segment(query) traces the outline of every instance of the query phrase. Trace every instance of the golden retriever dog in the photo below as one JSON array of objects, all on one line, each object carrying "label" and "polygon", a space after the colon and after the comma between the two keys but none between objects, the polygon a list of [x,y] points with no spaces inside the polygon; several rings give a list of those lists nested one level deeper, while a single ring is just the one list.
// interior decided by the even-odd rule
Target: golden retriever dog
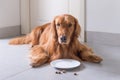
[{"label": "golden retriever dog", "polygon": [[33,29],[31,33],[25,36],[16,38],[11,40],[10,40],[9,44],[17,45],[20,44],[30,44],[32,45],[30,57],[31,62],[31,66],[33,67],[37,67],[45,63],[49,62],[53,60],[65,58],[68,59],[74,59],[80,61],[87,61],[91,62],[100,63],[102,60],[103,59],[96,55],[95,55],[91,48],[90,48],[84,44],[80,43],[78,39],[79,35],[80,35],[81,29],[79,24],[76,18],[71,15],[67,14],[63,14],[63,15],[56,16],[52,22],[50,23],[44,24],[46,25],[39,26],[34,29]]}]

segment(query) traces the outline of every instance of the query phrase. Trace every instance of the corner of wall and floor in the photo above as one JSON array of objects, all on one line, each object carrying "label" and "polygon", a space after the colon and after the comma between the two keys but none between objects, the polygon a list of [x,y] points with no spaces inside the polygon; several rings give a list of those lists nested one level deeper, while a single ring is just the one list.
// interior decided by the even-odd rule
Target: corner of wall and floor
[{"label": "corner of wall and floor", "polygon": [[87,35],[86,38],[87,43],[92,45],[97,44],[102,44],[116,46],[120,46],[120,34],[118,33],[113,33],[101,32],[91,31],[87,31],[86,34]]},{"label": "corner of wall and floor", "polygon": [[11,26],[0,28],[0,39],[7,38],[11,37],[18,36],[21,34],[20,27],[20,25],[15,25],[17,26]]}]

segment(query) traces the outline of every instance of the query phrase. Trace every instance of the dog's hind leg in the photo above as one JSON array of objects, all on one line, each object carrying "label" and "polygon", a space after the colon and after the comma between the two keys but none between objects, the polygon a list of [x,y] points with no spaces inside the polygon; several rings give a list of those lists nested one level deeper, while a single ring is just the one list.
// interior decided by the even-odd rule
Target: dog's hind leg
[{"label": "dog's hind leg", "polygon": [[30,43],[33,48],[34,46],[39,44],[39,39],[42,33],[43,32],[42,27],[38,27],[34,29],[33,29],[31,33],[30,32],[31,43]]},{"label": "dog's hind leg", "polygon": [[100,63],[103,59],[95,54],[92,50],[92,49],[87,46],[83,44],[81,44],[79,45],[80,51],[80,56],[82,59],[83,60],[90,62]]},{"label": "dog's hind leg", "polygon": [[29,34],[24,36],[23,36],[11,39],[9,42],[10,45],[14,45],[25,44],[29,44],[31,41]]},{"label": "dog's hind leg", "polygon": [[45,29],[49,24],[49,23],[46,24],[41,26],[37,26],[39,27],[34,28],[30,34],[31,42],[32,47],[34,47],[34,46],[39,44],[40,43],[40,39],[41,35]]}]

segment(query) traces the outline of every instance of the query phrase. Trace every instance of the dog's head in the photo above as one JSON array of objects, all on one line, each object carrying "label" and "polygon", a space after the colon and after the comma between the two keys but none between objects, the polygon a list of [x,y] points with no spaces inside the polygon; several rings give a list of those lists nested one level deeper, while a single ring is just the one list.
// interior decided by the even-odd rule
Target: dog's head
[{"label": "dog's head", "polygon": [[78,23],[77,19],[74,17],[70,15],[66,14],[63,15],[60,15],[55,17],[52,23],[51,29],[53,33],[54,38],[56,38],[60,44],[69,44],[72,39],[72,38],[77,37],[77,39],[80,34],[81,29],[79,24]]}]

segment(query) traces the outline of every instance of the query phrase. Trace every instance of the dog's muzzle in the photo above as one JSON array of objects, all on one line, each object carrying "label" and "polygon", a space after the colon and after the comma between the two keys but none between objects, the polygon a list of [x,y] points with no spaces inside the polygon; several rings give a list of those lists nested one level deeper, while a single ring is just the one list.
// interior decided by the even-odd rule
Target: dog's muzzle
[{"label": "dog's muzzle", "polygon": [[66,43],[67,39],[67,37],[65,36],[61,36],[60,39],[62,43]]}]

